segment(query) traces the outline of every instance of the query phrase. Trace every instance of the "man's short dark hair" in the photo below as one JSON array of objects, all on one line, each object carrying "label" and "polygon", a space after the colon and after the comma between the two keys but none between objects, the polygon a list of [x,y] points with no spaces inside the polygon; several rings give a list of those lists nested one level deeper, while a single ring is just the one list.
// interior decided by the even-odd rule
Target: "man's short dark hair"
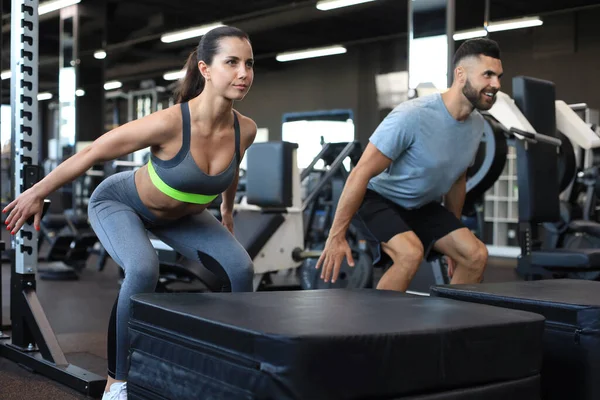
[{"label": "man's short dark hair", "polygon": [[467,57],[483,55],[497,59],[500,59],[500,49],[497,43],[491,39],[483,38],[477,38],[473,39],[470,39],[464,42],[456,51],[453,58],[453,67],[456,68],[460,61]]}]

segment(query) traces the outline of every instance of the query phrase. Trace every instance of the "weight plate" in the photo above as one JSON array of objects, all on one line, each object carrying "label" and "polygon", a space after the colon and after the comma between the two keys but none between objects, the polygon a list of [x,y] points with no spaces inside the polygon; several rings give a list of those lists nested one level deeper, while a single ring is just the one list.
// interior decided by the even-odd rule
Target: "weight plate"
[{"label": "weight plate", "polygon": [[300,280],[302,289],[307,290],[341,288],[366,288],[372,285],[372,276],[373,272],[372,259],[367,253],[362,252],[353,254],[355,258],[355,267],[350,267],[344,258],[337,281],[335,283],[329,282],[325,282],[320,278],[322,269],[317,270],[315,267],[318,259],[305,259],[300,268]]}]

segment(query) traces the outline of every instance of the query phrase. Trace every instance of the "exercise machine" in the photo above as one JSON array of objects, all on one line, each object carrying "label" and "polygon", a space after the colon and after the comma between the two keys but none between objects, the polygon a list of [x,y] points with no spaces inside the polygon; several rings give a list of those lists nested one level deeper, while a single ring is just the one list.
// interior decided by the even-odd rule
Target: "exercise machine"
[{"label": "exercise machine", "polygon": [[[304,236],[304,248],[312,251],[297,251],[293,258],[303,261],[297,270],[301,288],[305,290],[332,288],[363,288],[372,286],[373,276],[372,255],[368,247],[368,243],[354,225],[350,225],[347,234],[347,239],[356,262],[355,267],[350,267],[345,258],[342,262],[338,279],[335,283],[323,281],[320,277],[321,271],[315,269],[318,259],[321,254],[327,240],[334,219],[338,204],[351,168],[357,164],[362,153],[360,145],[356,142],[343,142],[339,143],[323,143],[323,147],[319,153],[306,168],[302,170],[300,177],[303,188]],[[298,252],[306,257],[298,256]],[[317,168],[318,163],[323,166]]]},{"label": "exercise machine", "polygon": [[[30,370],[36,372],[87,395],[100,397],[106,383],[104,378],[69,363],[62,350],[36,294],[36,277],[38,258],[38,237],[31,218],[12,239],[12,248],[9,252],[11,260],[10,329],[0,341],[0,356],[9,359]],[[13,199],[41,179],[42,170],[38,164],[38,144],[39,140],[37,95],[38,89],[38,0],[12,0],[11,9],[11,72],[12,143]]]},{"label": "exercise machine", "polygon": [[[531,102],[536,102],[536,110],[547,117],[554,112],[554,97],[543,90],[536,95],[532,93],[518,98],[518,102],[502,92],[498,92],[496,104],[489,110],[489,114],[497,121],[497,125],[514,141],[517,151],[517,167],[519,198],[519,242],[521,253],[518,258],[517,272],[527,280],[563,277],[574,272],[587,272],[600,271],[600,249],[583,249],[543,248],[538,225],[548,222],[554,223],[560,220],[560,181],[551,177],[558,177],[558,154],[562,141],[552,136],[538,133],[521,110],[528,110]],[[544,99],[550,99],[550,110],[544,106]],[[514,96],[520,96],[519,90],[513,89]],[[532,145],[542,143],[544,145]],[[548,131],[554,132],[553,128]]]},{"label": "exercise machine", "polygon": [[[573,188],[574,178],[581,166],[593,165],[593,153],[600,145],[600,141],[596,133],[568,106],[563,102],[555,100],[555,88],[553,82],[527,77],[516,77],[513,81],[515,102],[534,129],[555,133],[563,142],[560,151],[559,174],[564,174],[559,181],[561,196]],[[573,202],[566,203],[563,196],[559,203],[561,219],[553,223],[548,221],[544,224],[542,249],[587,250],[599,249],[596,243],[600,240],[600,224],[588,219],[581,219],[592,206],[595,191],[588,185],[587,205],[573,207]],[[581,279],[595,280],[600,278],[600,271],[593,268],[589,269],[555,272],[553,276]],[[570,197],[576,196],[580,188],[576,188]]]},{"label": "exercise machine", "polygon": [[78,280],[80,271],[85,267],[91,252],[98,240],[87,220],[87,213],[73,209],[68,209],[61,213],[47,213],[41,221],[41,228],[38,243],[38,254],[43,247],[42,244],[47,244],[44,257],[39,255],[38,259],[47,263],[44,269],[38,268],[40,280]]},{"label": "exercise machine", "polygon": [[[561,224],[565,225],[576,219],[588,221],[597,220],[597,193],[595,189],[598,183],[597,175],[598,157],[600,146],[600,138],[597,132],[597,118],[594,118],[594,112],[588,108],[586,104],[575,104],[567,105],[564,101],[556,100],[556,127],[560,133],[569,139],[568,144],[573,148],[572,155],[566,160],[572,165],[566,168],[570,173],[570,184],[567,189],[561,192],[561,213],[563,217]],[[562,227],[557,226],[558,230]]]},{"label": "exercise machine", "polygon": [[[593,154],[594,150],[600,147],[600,138],[577,114],[574,110],[563,101],[557,100],[555,104],[556,114],[556,127],[566,139],[563,143],[570,143],[566,151],[572,148],[572,155],[567,160],[570,165],[564,169],[569,171],[569,187],[561,195],[561,220],[554,224],[543,224],[547,232],[546,246],[553,247],[575,248],[580,247],[581,238],[587,237],[591,239],[590,243],[600,241],[600,224],[592,220],[595,214],[596,202],[596,189],[598,182],[598,167],[594,165]],[[598,244],[590,247],[600,247]]]},{"label": "exercise machine", "polygon": [[[314,210],[322,206],[318,201],[323,189],[337,177],[348,177],[343,162],[349,157],[353,166],[360,159],[361,150],[359,142],[339,143],[327,143],[307,168],[301,174],[297,166],[296,154],[297,144],[286,142],[255,143],[247,151],[246,193],[241,202],[234,206],[234,216],[235,236],[248,252],[254,263],[255,273],[254,290],[267,287],[272,283],[275,274],[292,272],[293,283],[299,273],[300,286],[304,289],[367,287],[372,280],[372,259],[360,232],[349,230],[348,239],[356,259],[356,267],[343,266],[338,281],[334,284],[320,281],[320,272],[304,261],[318,259],[322,251],[322,244],[311,248],[309,231],[315,217]],[[321,159],[326,168],[302,199],[301,192],[301,181],[315,172],[314,168]],[[338,203],[329,198],[330,206],[335,207]]]}]

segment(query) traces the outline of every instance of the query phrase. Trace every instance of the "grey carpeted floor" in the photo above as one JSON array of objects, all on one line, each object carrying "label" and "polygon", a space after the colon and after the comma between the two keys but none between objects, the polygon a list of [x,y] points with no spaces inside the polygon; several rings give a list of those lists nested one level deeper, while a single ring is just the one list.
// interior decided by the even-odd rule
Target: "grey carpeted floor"
[{"label": "grey carpeted floor", "polygon": [[[106,364],[106,332],[111,309],[118,291],[118,275],[117,266],[110,259],[103,272],[95,271],[95,259],[93,255],[78,281],[51,281],[37,280],[37,294],[62,348],[69,362],[99,375],[105,376]],[[81,399],[85,397],[70,389],[39,375],[33,374],[10,361],[0,358],[0,400],[24,399],[33,400],[42,399],[47,400],[58,399],[62,400]],[[514,271],[515,260],[499,259],[491,259],[485,277],[486,281],[506,281],[521,280]],[[3,325],[9,324],[8,315],[9,306],[8,297],[10,267],[7,263],[1,266],[2,278],[2,305]]]}]

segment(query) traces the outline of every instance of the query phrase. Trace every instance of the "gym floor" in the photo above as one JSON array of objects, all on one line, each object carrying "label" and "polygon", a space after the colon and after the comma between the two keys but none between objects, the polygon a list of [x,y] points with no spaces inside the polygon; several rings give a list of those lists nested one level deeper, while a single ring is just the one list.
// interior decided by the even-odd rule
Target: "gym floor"
[{"label": "gym floor", "polygon": [[[118,268],[112,260],[108,261],[105,270],[100,273],[94,269],[96,258],[91,256],[87,268],[83,270],[78,281],[37,281],[37,292],[50,323],[69,362],[99,375],[105,376],[106,366],[106,334],[110,312],[118,291]],[[0,397],[4,400],[36,399],[55,400],[85,399],[86,397],[45,377],[31,373],[8,360],[0,358]],[[489,260],[484,280],[499,282],[521,280],[514,271],[516,260],[497,258],[493,258]],[[8,299],[9,289],[10,264],[2,264],[2,305],[3,325],[8,325],[9,307]]]}]

